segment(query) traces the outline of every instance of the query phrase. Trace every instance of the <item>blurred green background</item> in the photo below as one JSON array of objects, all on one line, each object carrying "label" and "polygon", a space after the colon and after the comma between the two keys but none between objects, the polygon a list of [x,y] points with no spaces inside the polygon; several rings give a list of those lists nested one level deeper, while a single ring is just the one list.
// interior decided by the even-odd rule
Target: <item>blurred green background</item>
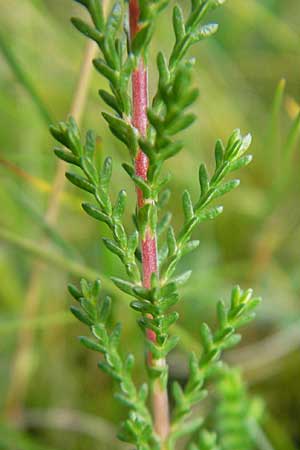
[{"label": "blurred green background", "polygon": [[[0,404],[1,410],[0,449],[35,449],[70,450],[124,448],[114,439],[115,425],[125,412],[111,399],[112,383],[96,368],[97,356],[84,350],[75,338],[86,331],[67,312],[71,302],[66,290],[67,281],[78,282],[81,274],[88,277],[118,275],[122,270],[117,261],[104,249],[100,237],[108,231],[84,215],[80,208],[81,194],[67,184],[57,199],[58,217],[50,226],[45,218],[58,165],[52,151],[53,143],[48,131],[48,122],[67,118],[86,43],[68,21],[71,15],[83,15],[83,11],[69,0],[1,0],[0,35],[0,289]],[[186,358],[182,347],[195,348],[200,321],[206,320],[213,324],[216,301],[220,298],[228,299],[232,284],[239,283],[243,288],[252,287],[264,300],[255,323],[243,331],[243,343],[226,358],[241,367],[251,394],[263,397],[265,404],[265,415],[262,425],[263,439],[257,439],[256,447],[266,450],[292,450],[300,447],[300,393],[299,384],[300,362],[300,207],[299,113],[300,81],[300,9],[298,0],[231,0],[213,15],[212,20],[220,23],[220,32],[196,48],[197,61],[194,81],[201,93],[195,109],[199,117],[197,123],[185,133],[186,150],[167,164],[173,174],[170,206],[177,229],[182,219],[178,201],[185,187],[197,196],[197,168],[202,160],[212,167],[214,142],[218,136],[226,140],[234,127],[253,134],[254,162],[241,173],[241,187],[224,200],[225,213],[213,223],[201,227],[195,236],[201,240],[200,249],[182,263],[184,268],[192,266],[193,274],[189,286],[183,289],[180,307],[183,345],[170,358],[171,376],[184,379],[186,375]],[[128,157],[124,149],[108,132],[100,113],[103,107],[97,95],[97,89],[106,85],[93,71],[81,129],[94,128],[99,136],[99,153],[114,157],[114,195],[122,186],[129,190],[134,208],[134,192],[119,164]],[[124,322],[124,342],[135,354],[142,367],[143,339],[135,324],[136,316],[128,307],[128,299],[115,292],[108,280],[105,286],[114,298],[114,318]],[[154,57],[159,48],[169,51],[173,39],[168,11],[160,20],[152,48]],[[155,87],[156,73],[154,65],[150,71],[151,88]],[[142,369],[137,369],[136,378],[141,381],[145,375]],[[181,0],[182,7],[187,9],[189,2]],[[126,219],[131,227],[130,210]]]}]

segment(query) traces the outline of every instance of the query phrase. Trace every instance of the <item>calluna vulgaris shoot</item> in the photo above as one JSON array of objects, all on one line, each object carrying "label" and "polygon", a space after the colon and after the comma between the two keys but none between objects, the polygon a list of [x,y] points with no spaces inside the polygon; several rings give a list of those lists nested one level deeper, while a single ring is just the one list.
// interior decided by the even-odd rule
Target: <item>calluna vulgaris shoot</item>
[{"label": "calluna vulgaris shoot", "polygon": [[[133,380],[134,357],[131,353],[124,357],[120,350],[121,328],[119,322],[111,328],[108,321],[112,299],[101,295],[101,281],[90,282],[82,280],[79,289],[70,284],[69,291],[79,305],[71,308],[74,315],[90,328],[92,337],[80,337],[84,346],[103,355],[98,367],[115,380],[118,387],[116,398],[128,408],[128,416],[121,426],[118,437],[138,450],[175,449],[180,438],[185,437],[190,450],[217,449],[222,437],[206,430],[205,418],[193,413],[193,406],[202,401],[207,394],[206,384],[218,376],[236,380],[237,375],[219,364],[222,351],[235,345],[241,340],[236,330],[253,319],[254,310],[261,300],[252,296],[252,291],[234,287],[228,307],[221,300],[217,306],[218,327],[214,332],[205,322],[200,327],[200,357],[193,353],[189,355],[189,377],[184,387],[175,381],[171,386],[172,403],[168,397],[169,390],[167,356],[178,344],[178,338],[172,334],[172,325],[180,318],[174,307],[180,298],[179,289],[190,277],[191,271],[178,274],[179,263],[184,256],[198,247],[199,241],[191,239],[194,229],[203,222],[214,219],[222,213],[222,207],[214,202],[239,185],[239,180],[226,178],[251,162],[251,155],[245,155],[251,143],[250,135],[242,136],[239,130],[235,130],[225,144],[220,140],[216,142],[214,156],[216,165],[210,177],[204,164],[200,164],[199,173],[200,196],[194,202],[188,190],[182,194],[183,225],[176,233],[171,224],[171,216],[165,209],[169,194],[167,186],[170,178],[164,171],[164,162],[179,153],[184,145],[176,136],[195,121],[195,115],[186,111],[198,98],[198,90],[193,87],[192,79],[194,60],[187,57],[188,49],[217,32],[217,24],[206,22],[208,14],[222,4],[225,0],[191,0],[186,16],[178,4],[173,9],[174,44],[169,55],[159,52],[156,59],[158,74],[157,90],[148,99],[148,82],[149,50],[158,18],[171,2],[167,0],[135,0],[114,2],[108,17],[104,17],[101,0],[76,0],[90,13],[91,23],[87,23],[78,18],[73,18],[72,23],[80,32],[97,43],[101,56],[93,61],[96,69],[108,82],[110,91],[100,90],[99,95],[111,112],[103,112],[103,116],[114,136],[128,148],[128,158],[123,167],[135,186],[137,199],[134,214],[135,232],[129,233],[122,222],[128,194],[122,189],[115,200],[110,197],[110,184],[112,173],[112,160],[108,156],[100,168],[95,157],[96,140],[94,131],[88,131],[84,140],[72,116],[65,122],[51,127],[51,133],[63,147],[55,148],[55,155],[80,170],[65,173],[70,182],[90,194],[92,201],[82,205],[86,213],[93,218],[106,224],[110,231],[110,237],[103,238],[104,245],[122,261],[126,271],[126,279],[111,277],[120,292],[132,297],[131,307],[139,313],[138,322],[145,336],[146,359],[148,380],[138,388]],[[244,392],[241,387],[241,399],[246,402]],[[247,420],[245,415],[235,420]]]}]

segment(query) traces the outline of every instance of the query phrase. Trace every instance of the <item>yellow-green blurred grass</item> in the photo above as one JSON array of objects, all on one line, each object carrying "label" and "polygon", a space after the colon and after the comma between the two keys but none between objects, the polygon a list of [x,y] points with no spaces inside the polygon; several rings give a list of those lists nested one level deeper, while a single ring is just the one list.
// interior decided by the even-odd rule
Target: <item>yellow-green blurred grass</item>
[{"label": "yellow-green blurred grass", "polygon": [[[241,188],[225,200],[225,214],[214,224],[203,227],[197,234],[201,241],[200,251],[182,265],[192,264],[194,272],[190,288],[183,291],[181,325],[189,329],[196,340],[199,321],[205,318],[211,320],[216,299],[227,295],[232,284],[238,282],[245,286],[251,285],[265,298],[256,326],[246,331],[245,341],[255,341],[299,318],[299,209],[297,205],[299,194],[299,141],[294,142],[288,178],[277,204],[276,180],[282,180],[282,156],[299,100],[299,12],[296,0],[257,1],[231,0],[223,11],[217,13],[220,29],[218,36],[197,50],[198,62],[194,81],[199,85],[201,94],[195,110],[200,115],[197,124],[185,133],[186,149],[182,155],[170,162],[169,168],[174,174],[172,185],[174,192],[170,204],[177,228],[182,220],[178,199],[186,186],[197,196],[197,168],[203,159],[211,168],[213,144],[217,137],[227,138],[233,128],[240,126],[243,132],[252,131],[254,136],[253,149],[254,163],[243,171]],[[110,401],[106,413],[100,406],[100,397],[109,400],[111,384],[95,369],[95,357],[84,353],[74,338],[83,331],[66,317],[69,301],[65,287],[67,278],[77,279],[92,267],[90,275],[116,273],[121,269],[102,247],[99,234],[106,231],[81,213],[78,193],[69,187],[62,199],[62,212],[55,232],[79,252],[83,262],[71,276],[69,269],[58,264],[58,270],[50,269],[43,280],[42,319],[37,325],[39,341],[35,349],[35,371],[27,401],[27,406],[74,406],[116,420],[116,405]],[[18,166],[33,178],[27,180],[15,176],[7,167],[1,166],[0,198],[2,203],[1,228],[23,242],[34,244],[36,238],[44,233],[42,225],[16,197],[18,190],[28,197],[32,206],[43,215],[56,163],[51,151],[52,144],[47,128],[31,98],[1,56],[0,75],[0,148],[1,158]],[[84,41],[68,22],[69,16],[80,10],[67,0],[51,1],[12,0],[1,6],[1,27],[12,50],[55,120],[65,117],[80,63]],[[18,314],[22,305],[22,295],[31,266],[27,253],[1,242],[0,253],[1,288],[1,316],[14,327],[6,337],[5,355],[1,367],[1,392],[5,390],[9,366],[14,350],[14,331],[22,319]],[[103,140],[103,152],[114,156],[115,179],[134,193],[118,164],[126,157],[124,149],[109,135],[100,114],[102,106],[97,97],[97,89],[106,83],[94,74],[83,128],[94,127]],[[126,348],[130,346],[138,353],[142,348],[142,337],[134,327],[135,315],[115,296],[115,317],[125,319]],[[167,50],[172,38],[166,18],[162,18],[154,45],[153,55],[161,45]],[[286,90],[281,92],[281,107],[276,108],[270,125],[270,113],[275,89],[282,77],[286,77]],[[280,371],[276,375],[276,390],[267,395],[281,396],[285,360],[279,360]],[[59,446],[59,437],[49,432],[44,435],[45,444]],[[86,448],[68,435],[66,446],[71,449]],[[270,126],[278,139],[270,143]],[[299,439],[295,427],[290,426],[293,437]],[[58,349],[60,338],[66,343]],[[48,314],[50,323],[43,327]],[[275,450],[281,443],[273,442]],[[126,219],[130,227],[130,213]],[[281,414],[288,414],[288,406]],[[155,77],[156,69],[150,73]]]}]

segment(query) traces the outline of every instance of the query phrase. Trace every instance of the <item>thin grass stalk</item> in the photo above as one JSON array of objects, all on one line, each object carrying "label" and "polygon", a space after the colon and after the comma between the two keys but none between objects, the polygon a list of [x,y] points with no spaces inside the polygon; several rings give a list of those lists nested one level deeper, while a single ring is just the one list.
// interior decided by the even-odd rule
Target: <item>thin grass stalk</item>
[{"label": "thin grass stalk", "polygon": [[[31,372],[31,360],[30,355],[34,339],[34,332],[26,327],[21,327],[17,340],[17,347],[12,365],[10,381],[7,391],[5,407],[5,413],[7,417],[17,416],[21,414],[22,407],[26,394]],[[90,42],[87,45],[74,94],[72,104],[70,110],[70,114],[80,123],[86,101],[92,66],[91,62],[95,55],[97,48],[94,43]],[[32,320],[36,316],[39,305],[39,298],[41,287],[41,279],[44,268],[44,263],[39,259],[33,262],[32,270],[29,279],[27,291],[24,301],[23,317],[25,321]],[[60,198],[63,192],[65,184],[65,177],[64,175],[66,167],[64,161],[59,161],[53,183],[53,188],[50,196],[47,210],[45,214],[45,222],[52,227],[56,222],[59,215],[60,205]],[[41,243],[42,248],[48,247],[48,240],[44,239]]]}]

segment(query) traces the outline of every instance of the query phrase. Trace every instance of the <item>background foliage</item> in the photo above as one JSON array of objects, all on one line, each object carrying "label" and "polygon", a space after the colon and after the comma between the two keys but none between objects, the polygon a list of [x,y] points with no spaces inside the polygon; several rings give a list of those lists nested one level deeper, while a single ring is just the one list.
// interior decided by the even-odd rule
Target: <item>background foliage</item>
[{"label": "background foliage", "polygon": [[[198,117],[197,123],[185,133],[186,150],[167,163],[176,176],[172,182],[173,194],[170,202],[179,228],[181,212],[178,208],[178,196],[187,187],[196,198],[198,193],[197,168],[202,159],[212,168],[211,149],[218,135],[225,140],[232,129],[239,126],[243,133],[252,131],[254,162],[241,175],[243,182],[234,194],[224,199],[225,213],[211,224],[205,225],[194,236],[201,241],[200,250],[185,260],[182,269],[193,267],[193,275],[189,287],[182,290],[181,325],[197,338],[200,319],[212,323],[217,299],[228,297],[231,285],[236,281],[244,287],[251,285],[264,299],[256,322],[244,332],[243,345],[227,357],[241,367],[250,386],[250,393],[265,398],[265,414],[261,430],[253,429],[257,448],[295,449],[300,446],[299,424],[300,404],[299,384],[300,308],[299,302],[300,284],[299,262],[300,212],[297,207],[300,190],[299,175],[299,120],[299,27],[300,15],[297,1],[261,0],[231,0],[215,15],[221,26],[218,34],[198,48],[199,60],[194,81],[200,88],[200,97],[193,108]],[[99,224],[83,215],[80,206],[81,194],[69,186],[60,200],[64,205],[54,228],[46,227],[43,217],[57,163],[51,151],[53,143],[46,125],[49,117],[58,120],[66,117],[86,42],[69,23],[70,16],[83,14],[70,0],[11,0],[1,5],[0,34],[0,167],[1,179],[0,258],[1,342],[0,378],[1,410],[4,405],[19,331],[24,322],[22,311],[29,276],[33,266],[32,247],[44,250],[46,263],[43,271],[38,316],[24,325],[36,333],[30,357],[31,376],[25,403],[25,415],[21,422],[3,420],[0,430],[0,448],[15,450],[16,441],[21,449],[84,449],[97,442],[97,448],[118,448],[111,429],[123,413],[111,399],[111,382],[97,370],[94,353],[87,353],[74,339],[82,330],[67,311],[71,301],[65,287],[68,280],[77,282],[78,275],[74,269],[75,262],[102,274],[110,274],[118,262],[99,242]],[[100,114],[101,108],[97,94],[98,88],[105,88],[105,82],[94,71],[82,129],[93,128],[99,133],[98,152],[112,154],[115,161],[115,195],[120,184],[133,194],[128,178],[116,163],[123,160],[124,149],[109,133]],[[112,292],[114,318],[122,317],[126,339],[138,358],[142,358],[142,340],[135,327],[135,316],[123,299]],[[153,53],[169,48],[172,37],[166,28],[170,18],[162,16],[155,35]],[[172,377],[184,381],[186,374],[182,356],[179,351],[170,358]],[[42,106],[20,76],[20,66],[42,100]],[[45,234],[50,238],[50,247],[41,247],[39,243]],[[61,255],[60,264],[51,262],[52,254]],[[18,64],[13,64],[6,50],[8,46]],[[149,79],[156,77],[155,65]]]}]

